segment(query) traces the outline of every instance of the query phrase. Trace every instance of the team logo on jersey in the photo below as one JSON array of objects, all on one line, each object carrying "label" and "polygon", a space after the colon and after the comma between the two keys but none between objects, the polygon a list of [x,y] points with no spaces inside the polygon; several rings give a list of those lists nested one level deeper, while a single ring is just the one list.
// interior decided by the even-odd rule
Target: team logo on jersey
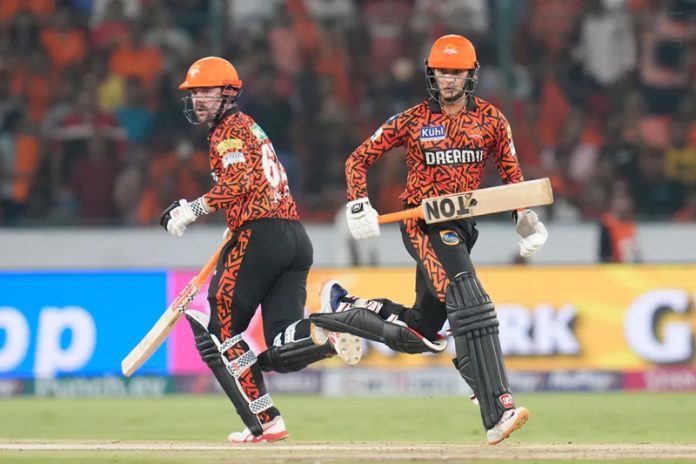
[{"label": "team logo on jersey", "polygon": [[251,131],[258,141],[262,141],[267,139],[268,137],[264,130],[256,123],[251,127]]},{"label": "team logo on jersey", "polygon": [[216,149],[218,153],[222,158],[225,154],[230,151],[236,151],[243,150],[244,144],[242,140],[234,138],[230,138],[222,141],[216,145]]},{"label": "team logo on jersey", "polygon": [[446,165],[458,165],[483,162],[485,150],[481,149],[471,149],[455,148],[453,149],[430,151],[425,151],[425,164],[429,166]]},{"label": "team logo on jersey", "polygon": [[237,151],[232,151],[224,154],[222,157],[223,168],[226,168],[232,164],[241,163],[245,162],[245,157],[243,152]]},{"label": "team logo on jersey", "polygon": [[454,55],[458,54],[458,46],[454,44],[450,43],[444,45],[442,53],[449,55]]},{"label": "team logo on jersey", "polygon": [[460,243],[460,239],[459,235],[455,232],[451,230],[444,230],[439,232],[441,238],[443,242],[447,245],[451,246],[455,246]]},{"label": "team logo on jersey", "polygon": [[467,134],[470,138],[475,139],[479,139],[483,138],[482,127],[480,124],[476,124],[476,125],[470,128],[467,132]]},{"label": "team logo on jersey", "polygon": [[426,126],[421,128],[420,135],[420,141],[425,142],[441,140],[445,138],[445,131],[444,126],[440,125],[436,126]]}]

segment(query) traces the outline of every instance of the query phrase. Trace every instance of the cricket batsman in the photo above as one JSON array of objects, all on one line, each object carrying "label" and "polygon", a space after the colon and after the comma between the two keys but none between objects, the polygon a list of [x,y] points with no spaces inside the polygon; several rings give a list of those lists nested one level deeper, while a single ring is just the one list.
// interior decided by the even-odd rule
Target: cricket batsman
[{"label": "cricket batsman", "polygon": [[[416,301],[410,308],[386,299],[365,299],[352,296],[335,281],[326,282],[321,292],[322,312],[311,316],[313,323],[328,330],[352,333],[365,338],[383,342],[395,351],[408,353],[443,352],[446,343],[439,333],[445,321],[449,321],[456,348],[455,367],[473,391],[480,405],[480,413],[489,444],[498,444],[529,419],[528,409],[516,406],[507,377],[498,335],[498,322],[493,303],[477,276],[470,254],[478,235],[475,220],[468,218],[427,225],[422,219],[406,219],[400,225],[404,246],[417,263],[416,276]],[[408,171],[406,189],[400,196],[405,208],[418,207],[425,198],[470,191],[479,187],[486,162],[493,161],[504,184],[524,181],[515,153],[510,126],[502,113],[491,104],[473,95],[478,80],[479,66],[473,44],[461,35],[446,35],[436,40],[424,65],[429,99],[390,118],[349,156],[346,162],[347,193],[348,201],[346,211],[348,226],[355,240],[375,237],[380,234],[377,211],[372,207],[367,195],[367,169],[396,146],[405,146]],[[519,236],[519,253],[524,257],[531,256],[541,248],[549,235],[535,212],[526,209],[513,214]]]},{"label": "cricket batsman", "polygon": [[[192,64],[179,88],[190,93],[184,100],[184,114],[192,124],[207,124],[211,170],[216,183],[210,191],[190,202],[183,199],[175,202],[163,212],[161,225],[174,236],[181,237],[187,227],[201,216],[223,210],[226,216],[230,238],[221,252],[209,288],[210,316],[191,309],[185,313],[193,331],[197,349],[229,398],[246,427],[242,432],[231,433],[227,439],[233,443],[270,442],[286,438],[288,434],[284,421],[266,388],[262,371],[290,372],[299,370],[311,363],[337,354],[348,364],[358,363],[362,353],[362,341],[354,335],[333,333],[313,326],[304,316],[307,276],[313,261],[312,245],[299,219],[295,202],[289,190],[286,174],[266,133],[251,117],[241,112],[236,102],[242,90],[242,83],[233,64],[218,57],[205,57]],[[269,348],[257,357],[242,336],[260,304],[262,309],[265,340]]]}]

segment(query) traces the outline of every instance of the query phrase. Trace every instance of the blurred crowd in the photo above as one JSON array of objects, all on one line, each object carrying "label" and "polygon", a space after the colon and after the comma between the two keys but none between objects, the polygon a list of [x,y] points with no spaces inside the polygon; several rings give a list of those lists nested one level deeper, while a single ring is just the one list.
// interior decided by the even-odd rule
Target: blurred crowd
[{"label": "blurred crowd", "polygon": [[[161,211],[176,198],[196,198],[212,187],[205,136],[208,128],[189,125],[181,113],[181,93],[177,88],[191,62],[208,54],[226,57],[237,67],[245,88],[238,104],[267,131],[288,173],[291,186],[305,221],[331,221],[345,201],[344,161],[348,154],[386,119],[426,98],[422,62],[435,38],[447,33],[465,34],[475,44],[482,68],[476,94],[499,106],[509,118],[519,158],[527,178],[551,177],[557,201],[546,213],[551,220],[598,220],[619,203],[624,217],[696,221],[696,1],[685,0],[159,0],[1,0],[0,5],[0,225],[156,225]],[[369,175],[372,202],[383,212],[401,209],[397,196],[404,184],[405,168],[399,150],[383,158]],[[493,169],[487,177],[490,185],[499,182]]]}]

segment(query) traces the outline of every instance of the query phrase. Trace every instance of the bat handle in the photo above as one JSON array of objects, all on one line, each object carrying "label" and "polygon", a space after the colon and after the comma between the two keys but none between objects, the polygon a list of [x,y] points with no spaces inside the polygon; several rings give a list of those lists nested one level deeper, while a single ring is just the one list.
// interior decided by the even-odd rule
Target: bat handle
[{"label": "bat handle", "polygon": [[378,221],[381,224],[396,222],[402,221],[408,219],[419,219],[423,218],[423,211],[422,207],[417,207],[408,209],[401,211],[380,215],[379,214]]},{"label": "bat handle", "polygon": [[229,240],[227,236],[223,243],[205,265],[198,274],[194,278],[194,284],[196,289],[200,289],[214,269],[217,262],[219,256],[222,250]]}]

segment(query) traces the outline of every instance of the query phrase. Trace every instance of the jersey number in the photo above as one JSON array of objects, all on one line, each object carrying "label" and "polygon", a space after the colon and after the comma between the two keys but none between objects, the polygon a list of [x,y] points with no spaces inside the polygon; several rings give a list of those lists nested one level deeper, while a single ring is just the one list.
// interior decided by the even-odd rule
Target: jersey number
[{"label": "jersey number", "polygon": [[271,195],[272,201],[279,201],[283,198],[289,195],[289,189],[287,183],[287,175],[282,165],[277,160],[277,156],[270,141],[269,143],[265,143],[261,146],[262,158],[262,165],[267,179],[271,188]]},{"label": "jersey number", "polygon": [[271,144],[270,143],[266,143],[261,146],[262,156],[262,164],[264,171],[264,173],[268,181],[272,188],[277,188],[284,176],[284,168],[276,161],[277,157]]}]

